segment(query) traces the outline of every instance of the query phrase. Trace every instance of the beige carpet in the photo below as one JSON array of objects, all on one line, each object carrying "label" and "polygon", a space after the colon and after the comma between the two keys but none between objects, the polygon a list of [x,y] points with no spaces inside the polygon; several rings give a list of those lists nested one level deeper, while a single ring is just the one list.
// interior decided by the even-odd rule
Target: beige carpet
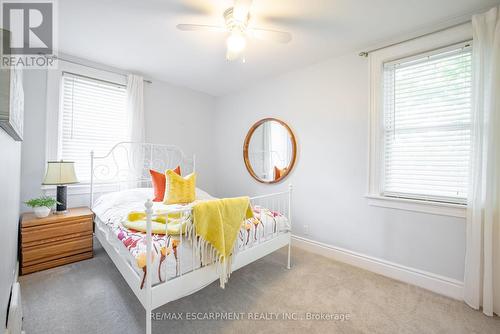
[{"label": "beige carpet", "polygon": [[[153,322],[153,333],[371,333],[500,333],[500,319],[487,317],[460,302],[350,266],[295,249],[293,255],[293,269],[285,270],[286,253],[282,251],[270,255],[234,273],[224,291],[215,283],[197,293],[157,309],[158,317],[181,316],[184,320],[161,320]],[[25,321],[24,325],[27,333],[102,333],[111,334],[140,333],[144,332],[145,312],[103,249],[96,242],[94,259],[21,277]],[[236,317],[241,312],[240,320],[186,320],[187,312],[202,312],[195,317],[202,317],[230,312]],[[306,317],[308,312],[334,317],[349,316],[349,320],[300,320]],[[248,320],[250,312],[252,317],[261,320]]]}]

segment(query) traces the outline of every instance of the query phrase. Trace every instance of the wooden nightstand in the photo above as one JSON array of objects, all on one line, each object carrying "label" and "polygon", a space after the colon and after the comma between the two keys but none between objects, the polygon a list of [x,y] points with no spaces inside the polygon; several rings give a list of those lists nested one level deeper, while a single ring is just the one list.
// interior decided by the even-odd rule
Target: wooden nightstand
[{"label": "wooden nightstand", "polygon": [[92,258],[93,256],[93,213],[89,208],[85,207],[69,209],[67,213],[61,215],[51,214],[45,218],[36,218],[33,213],[29,213],[23,214],[20,228],[21,260],[20,269],[22,275],[82,260]]}]

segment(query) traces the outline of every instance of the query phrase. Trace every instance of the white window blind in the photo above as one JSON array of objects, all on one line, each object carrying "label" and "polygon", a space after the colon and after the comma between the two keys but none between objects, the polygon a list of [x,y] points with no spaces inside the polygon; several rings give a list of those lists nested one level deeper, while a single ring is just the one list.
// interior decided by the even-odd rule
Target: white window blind
[{"label": "white window blind", "polygon": [[63,71],[61,104],[62,126],[59,136],[59,159],[74,161],[77,176],[80,182],[90,181],[90,153],[93,149],[96,156],[104,156],[117,142],[130,140],[127,134],[126,103],[126,87],[122,85],[69,73]]},{"label": "white window blind", "polygon": [[384,160],[382,190],[384,196],[388,196],[454,203],[465,203],[467,196],[467,182],[469,167],[471,112],[471,48],[467,43],[414,57],[384,64],[384,144]]}]

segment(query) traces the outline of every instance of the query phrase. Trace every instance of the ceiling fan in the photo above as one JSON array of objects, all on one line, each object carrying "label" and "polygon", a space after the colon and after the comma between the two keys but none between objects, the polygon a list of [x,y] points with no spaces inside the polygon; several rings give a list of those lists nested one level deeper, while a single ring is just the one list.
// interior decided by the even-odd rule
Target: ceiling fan
[{"label": "ceiling fan", "polygon": [[253,38],[281,43],[287,43],[291,41],[292,35],[287,32],[265,29],[249,27],[248,24],[251,18],[250,11],[252,0],[234,0],[234,6],[229,8],[224,11],[223,15],[225,22],[225,26],[200,25],[194,24],[178,24],[177,29],[184,31],[209,31],[214,32],[229,33],[226,42],[227,51],[225,56],[229,60],[236,60],[241,56],[246,47],[247,37]]}]

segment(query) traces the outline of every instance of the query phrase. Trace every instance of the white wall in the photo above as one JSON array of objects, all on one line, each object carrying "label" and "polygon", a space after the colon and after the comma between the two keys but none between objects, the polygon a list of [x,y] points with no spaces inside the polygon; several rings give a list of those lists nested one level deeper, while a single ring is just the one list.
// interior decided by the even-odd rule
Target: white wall
[{"label": "white wall", "polygon": [[0,268],[0,330],[4,327],[10,292],[13,281],[16,268],[17,254],[19,213],[20,181],[21,143],[15,141],[2,129],[0,129],[0,164],[1,168],[0,179],[0,209],[1,217],[0,250],[1,257]]},{"label": "white wall", "polygon": [[[367,190],[368,110],[369,73],[367,60],[354,54],[350,54],[295,71],[274,79],[267,80],[259,85],[238,93],[218,99],[216,108],[215,127],[217,153],[217,196],[252,195],[284,190],[290,181],[294,186],[293,230],[295,234],[328,244],[459,280],[463,280],[465,244],[465,224],[464,219],[374,207],[368,205],[365,196]],[[296,166],[289,178],[279,185],[262,185],[253,180],[245,169],[242,152],[245,135],[253,123],[264,117],[275,117],[283,120],[289,124],[297,136],[299,153]],[[304,225],[310,226],[306,236]]]},{"label": "white wall", "polygon": [[[210,152],[213,148],[213,113],[215,106],[214,98],[208,95],[165,83],[154,79],[152,84],[145,83],[144,93],[146,121],[146,140],[154,143],[179,145],[187,154],[194,154],[198,155],[197,168],[199,175],[199,185],[207,191],[214,191],[213,181],[214,175],[212,166],[213,156]],[[47,74],[46,70],[30,70],[25,72],[25,138],[23,146],[22,163],[22,182],[21,201],[25,201],[30,198],[42,195],[41,183],[44,176],[46,165],[46,135],[47,129],[46,122]],[[88,205],[89,195],[68,195],[68,203],[69,207]],[[22,203],[22,212],[31,210]]]},{"label": "white wall", "polygon": [[197,185],[210,193],[215,191],[214,147],[215,141],[213,133],[214,125],[213,115],[215,110],[215,98],[208,95],[157,81],[150,85],[146,84],[146,88],[144,93],[145,103],[146,142],[177,145],[189,156],[196,155]]},{"label": "white wall", "polygon": [[[46,92],[47,70],[24,70],[24,77],[25,114],[21,172],[21,201],[23,202],[32,198],[42,195],[41,188],[41,183],[45,174],[46,158]],[[23,203],[21,203],[21,211],[32,211]]]}]

